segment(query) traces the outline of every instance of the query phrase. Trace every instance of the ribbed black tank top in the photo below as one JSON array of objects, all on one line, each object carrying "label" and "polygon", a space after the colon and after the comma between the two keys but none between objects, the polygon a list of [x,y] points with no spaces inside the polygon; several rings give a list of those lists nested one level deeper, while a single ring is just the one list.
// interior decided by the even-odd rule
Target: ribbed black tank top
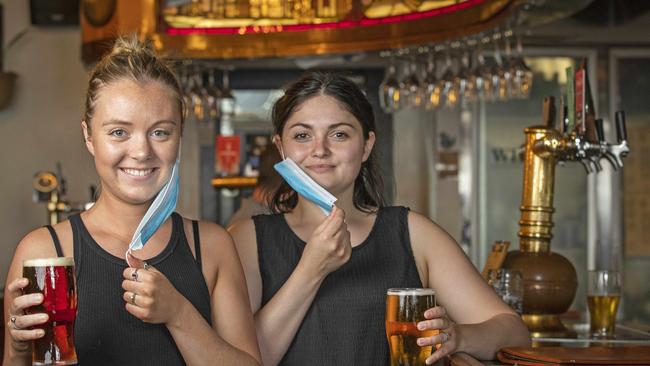
[{"label": "ribbed black tank top", "polygon": [[[361,244],[353,248],[350,260],[340,268],[327,276],[318,291],[292,343],[280,364],[284,365],[365,366],[376,366],[389,365],[389,354],[385,331],[385,307],[386,289],[396,287],[422,287],[412,252],[407,221],[408,209],[403,207],[388,207],[380,209],[370,234]],[[289,227],[282,214],[254,216],[258,249],[259,265],[263,286],[262,307],[270,300],[287,280],[300,260],[305,244]]]},{"label": "ribbed black tank top", "polygon": [[[127,266],[124,259],[113,256],[98,245],[87,230],[79,215],[70,216],[73,234],[74,257],[76,269],[78,303],[77,316],[74,327],[74,340],[80,365],[184,365],[185,363],[170,333],[164,325],[145,323],[126,311],[121,284],[123,279],[122,273]],[[179,292],[191,302],[208,323],[211,323],[210,295],[202,273],[199,252],[196,261],[188,245],[181,216],[175,213],[172,216],[172,231],[170,240],[163,251],[147,262],[164,274]],[[195,223],[195,240],[199,239],[197,227]],[[56,245],[59,241],[53,236]]]}]

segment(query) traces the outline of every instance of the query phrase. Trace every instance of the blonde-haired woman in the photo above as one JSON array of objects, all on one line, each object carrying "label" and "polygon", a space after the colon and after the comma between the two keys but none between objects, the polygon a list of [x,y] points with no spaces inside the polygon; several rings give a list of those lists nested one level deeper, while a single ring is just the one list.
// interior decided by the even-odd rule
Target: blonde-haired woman
[{"label": "blonde-haired woman", "polygon": [[136,273],[124,260],[124,254],[140,221],[160,190],[170,179],[173,167],[178,156],[183,123],[181,90],[175,75],[149,47],[134,38],[118,39],[112,51],[95,66],[89,82],[82,128],[87,148],[93,157],[102,188],[99,198],[91,209],[54,226],[51,232],[43,228],[32,231],[19,243],[10,267],[5,293],[5,317],[7,321],[4,366],[31,363],[31,340],[43,337],[44,331],[38,327],[47,321],[47,314],[25,315],[25,309],[41,303],[42,295],[22,295],[20,290],[27,285],[27,279],[22,278],[22,261],[32,258],[62,256],[74,257],[76,265],[78,308],[74,337],[79,363],[89,365],[257,365],[260,358],[243,272],[231,238],[225,230],[210,222],[188,220],[175,213],[164,222],[137,255],[150,265]]}]

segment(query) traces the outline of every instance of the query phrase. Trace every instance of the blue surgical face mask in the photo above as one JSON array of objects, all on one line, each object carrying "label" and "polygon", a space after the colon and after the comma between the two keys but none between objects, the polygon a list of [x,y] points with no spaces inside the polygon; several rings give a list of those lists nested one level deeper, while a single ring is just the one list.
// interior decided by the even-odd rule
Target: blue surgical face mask
[{"label": "blue surgical face mask", "polygon": [[281,162],[274,165],[274,168],[295,191],[308,200],[314,203],[321,208],[327,216],[331,213],[333,206],[337,199],[329,192],[317,183],[298,166],[294,161],[289,158],[287,158]]},{"label": "blue surgical face mask", "polygon": [[170,179],[163,187],[158,194],[141,220],[132,238],[126,257],[129,264],[129,252],[141,249],[165,221],[172,214],[176,207],[179,191],[180,180],[179,175],[180,151],[179,146],[179,155],[173,167]]}]

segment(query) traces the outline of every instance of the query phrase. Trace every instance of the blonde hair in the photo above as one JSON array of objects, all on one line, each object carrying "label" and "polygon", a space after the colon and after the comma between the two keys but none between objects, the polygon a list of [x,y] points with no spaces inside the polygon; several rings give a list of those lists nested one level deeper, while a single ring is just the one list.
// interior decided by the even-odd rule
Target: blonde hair
[{"label": "blonde hair", "polygon": [[138,82],[157,81],[169,87],[177,100],[181,114],[181,127],[184,121],[184,105],[183,96],[179,81],[173,71],[154,51],[150,42],[139,40],[136,35],[121,37],[116,40],[110,53],[104,56],[93,69],[89,82],[86,97],[84,119],[90,129],[95,105],[100,90],[105,86],[113,82],[125,79]]}]

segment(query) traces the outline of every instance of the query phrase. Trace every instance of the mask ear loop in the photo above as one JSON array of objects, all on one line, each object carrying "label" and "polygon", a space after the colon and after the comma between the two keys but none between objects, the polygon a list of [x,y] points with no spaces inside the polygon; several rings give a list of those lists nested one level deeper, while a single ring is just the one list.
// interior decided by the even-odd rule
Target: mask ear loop
[{"label": "mask ear loop", "polygon": [[278,150],[278,151],[281,156],[282,160],[285,160],[286,158],[284,154],[283,149],[281,144],[281,140],[278,134],[273,137],[273,142]]}]

